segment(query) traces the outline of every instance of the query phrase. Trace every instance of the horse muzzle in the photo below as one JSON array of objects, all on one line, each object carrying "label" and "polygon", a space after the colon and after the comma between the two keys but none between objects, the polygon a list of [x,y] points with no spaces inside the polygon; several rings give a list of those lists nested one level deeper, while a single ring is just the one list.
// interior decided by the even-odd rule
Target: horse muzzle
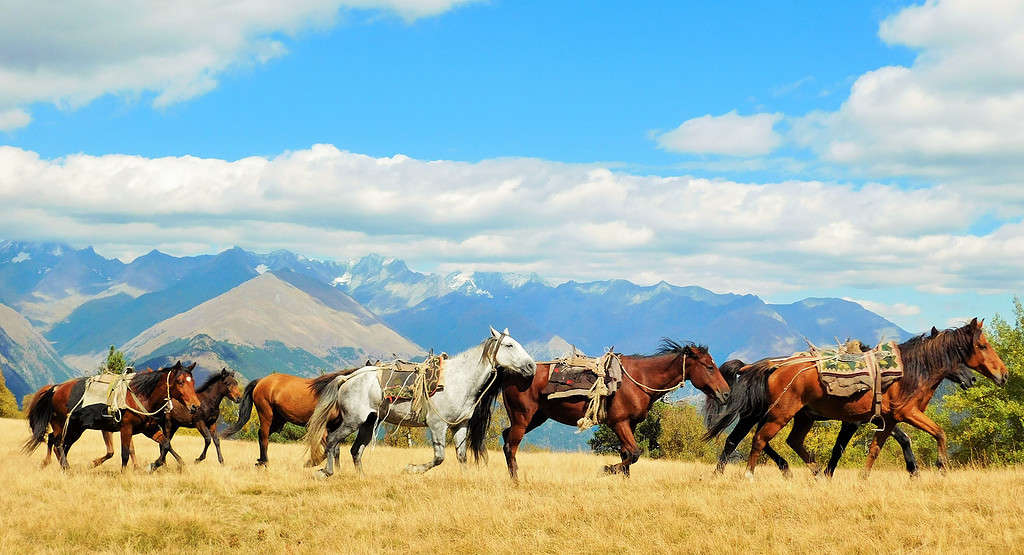
[{"label": "horse muzzle", "polygon": [[727,392],[715,391],[715,397],[718,402],[723,405],[728,402],[730,396],[730,392],[726,391]]}]

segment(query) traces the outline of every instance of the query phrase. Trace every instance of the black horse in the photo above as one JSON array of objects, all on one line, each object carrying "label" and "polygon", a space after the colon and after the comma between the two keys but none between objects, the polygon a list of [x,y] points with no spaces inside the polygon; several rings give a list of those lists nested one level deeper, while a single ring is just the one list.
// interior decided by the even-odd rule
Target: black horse
[{"label": "black horse", "polygon": [[[804,439],[816,421],[828,420],[813,413],[809,408],[804,408],[793,419],[793,426],[787,438],[787,443],[811,468],[813,474],[817,475],[821,470],[817,464],[814,455],[804,447]],[[722,473],[730,457],[738,445],[751,431],[760,427],[763,415],[741,415],[736,425],[728,436],[716,467],[716,473]],[[837,466],[849,443],[861,424],[852,422],[843,422],[824,472],[827,477],[832,477]],[[898,425],[893,431],[892,437],[899,445],[903,453],[907,471],[913,476],[919,473],[917,462],[911,446],[911,439]],[[737,358],[724,363],[719,367],[722,374],[730,385],[732,396],[743,395],[742,382],[736,382],[738,370],[747,365]],[[961,365],[946,377],[964,389],[973,386],[976,377],[971,369]],[[763,451],[777,466],[784,475],[790,475],[789,464],[783,457],[768,444]],[[720,415],[723,405],[709,397],[705,403],[705,422],[710,425]]]}]

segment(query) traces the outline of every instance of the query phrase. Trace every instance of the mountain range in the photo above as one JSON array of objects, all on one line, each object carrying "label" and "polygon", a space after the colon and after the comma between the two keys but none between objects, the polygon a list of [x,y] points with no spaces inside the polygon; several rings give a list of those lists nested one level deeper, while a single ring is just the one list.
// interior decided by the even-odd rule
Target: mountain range
[{"label": "mountain range", "polygon": [[832,298],[811,298],[790,304],[770,304],[751,294],[716,293],[700,287],[668,284],[639,285],[623,280],[552,283],[535,274],[481,272],[423,273],[410,269],[403,261],[372,254],[347,261],[316,260],[286,251],[259,254],[236,247],[214,255],[176,257],[154,250],[127,263],[99,255],[91,248],[78,249],[55,242],[0,241],[0,318],[0,359],[9,386],[19,399],[40,384],[95,370],[111,344],[120,348],[140,367],[160,365],[178,358],[197,361],[207,371],[230,366],[251,379],[275,371],[307,375],[362,363],[366,358],[417,357],[429,348],[454,354],[486,338],[488,326],[505,327],[539,359],[555,358],[572,346],[595,355],[609,348],[625,353],[652,352],[663,337],[708,344],[717,362],[737,357],[749,360],[801,350],[807,340],[823,345],[852,336],[872,343],[884,338],[902,340],[910,335],[891,322],[853,302]]}]

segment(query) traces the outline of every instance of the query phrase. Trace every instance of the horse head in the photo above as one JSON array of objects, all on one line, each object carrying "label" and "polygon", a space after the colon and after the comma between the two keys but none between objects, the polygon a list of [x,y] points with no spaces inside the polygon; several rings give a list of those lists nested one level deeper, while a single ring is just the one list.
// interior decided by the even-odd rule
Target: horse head
[{"label": "horse head", "polygon": [[500,333],[492,327],[490,327],[491,336],[485,342],[483,356],[491,362],[496,369],[512,374],[528,378],[532,377],[536,371],[536,363],[526,350],[513,338],[509,334],[508,327]]},{"label": "horse head", "polygon": [[685,361],[685,378],[689,380],[693,386],[710,397],[714,397],[722,405],[728,401],[730,390],[730,385],[715,362],[705,346],[695,345],[686,345],[681,348]]},{"label": "horse head", "polygon": [[983,322],[975,318],[966,326],[972,334],[971,350],[964,361],[965,365],[987,377],[1000,386],[1005,384],[1009,377],[1008,369],[996,351],[989,343],[983,329]]},{"label": "horse head", "polygon": [[179,359],[174,366],[170,367],[168,380],[169,384],[168,396],[172,399],[179,401],[193,414],[200,408],[200,401],[195,391],[195,385],[192,373],[196,365],[195,361],[190,366],[183,366]]},{"label": "horse head", "polygon": [[235,372],[230,370],[225,367],[220,371],[220,379],[225,388],[226,394],[231,401],[236,403],[240,402],[243,394],[236,376]]}]

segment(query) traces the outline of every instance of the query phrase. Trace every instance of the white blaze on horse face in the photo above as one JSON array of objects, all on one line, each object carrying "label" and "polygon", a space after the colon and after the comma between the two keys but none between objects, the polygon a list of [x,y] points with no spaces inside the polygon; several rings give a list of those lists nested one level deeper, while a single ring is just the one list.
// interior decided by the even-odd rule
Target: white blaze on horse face
[{"label": "white blaze on horse face", "polygon": [[498,346],[495,358],[497,365],[519,375],[526,377],[530,377],[534,375],[536,369],[536,365],[534,361],[527,351],[514,339],[510,336],[504,335],[499,346]]}]

